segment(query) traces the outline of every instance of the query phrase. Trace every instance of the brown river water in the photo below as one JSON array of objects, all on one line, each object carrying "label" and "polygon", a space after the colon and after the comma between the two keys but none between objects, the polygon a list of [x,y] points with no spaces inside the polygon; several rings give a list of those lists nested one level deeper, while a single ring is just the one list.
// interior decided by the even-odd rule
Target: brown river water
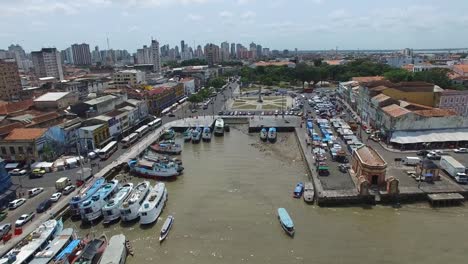
[{"label": "brown river water", "polygon": [[[433,209],[425,204],[405,205],[398,209],[386,206],[325,208],[305,204],[303,200],[292,198],[292,192],[297,181],[307,181],[306,167],[300,155],[294,133],[280,133],[275,144],[260,142],[257,134],[248,134],[245,126],[234,127],[223,137],[214,137],[210,143],[201,142],[197,144],[185,143],[181,157],[185,171],[176,181],[167,183],[169,199],[159,221],[150,228],[141,228],[138,223],[127,225],[117,223],[105,228],[101,222],[92,227],[80,227],[80,222],[65,221],[65,225],[77,228],[80,235],[91,233],[98,235],[105,233],[108,237],[122,232],[131,242],[135,255],[127,257],[127,263],[206,263],[402,263],[465,263],[468,252],[468,209],[464,207]],[[283,231],[277,219],[276,211],[278,207],[286,208],[294,221],[296,232],[295,238],[288,237]],[[167,239],[160,245],[158,239],[160,230],[165,218],[170,214],[175,217],[174,225]],[[133,178],[133,183],[141,180]]]}]

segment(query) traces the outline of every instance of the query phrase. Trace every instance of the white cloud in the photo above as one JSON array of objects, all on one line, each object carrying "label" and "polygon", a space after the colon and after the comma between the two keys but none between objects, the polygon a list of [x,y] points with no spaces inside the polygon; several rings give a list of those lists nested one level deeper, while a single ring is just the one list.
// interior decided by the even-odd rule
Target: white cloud
[{"label": "white cloud", "polygon": [[229,11],[223,11],[219,13],[219,16],[223,18],[229,18],[233,17],[233,14]]},{"label": "white cloud", "polygon": [[199,15],[194,14],[190,14],[187,16],[188,20],[193,21],[199,21],[203,19],[203,17]]},{"label": "white cloud", "polygon": [[246,19],[252,19],[256,17],[256,13],[252,11],[247,11],[241,14],[241,18]]}]

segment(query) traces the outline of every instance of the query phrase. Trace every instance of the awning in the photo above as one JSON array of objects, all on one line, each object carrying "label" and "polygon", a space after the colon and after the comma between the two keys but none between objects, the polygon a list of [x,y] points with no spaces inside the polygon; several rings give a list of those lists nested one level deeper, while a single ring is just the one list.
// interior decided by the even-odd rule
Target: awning
[{"label": "awning", "polygon": [[5,169],[14,169],[18,167],[19,163],[8,163],[5,165]]},{"label": "awning", "polygon": [[400,131],[394,132],[390,140],[391,143],[406,144],[440,142],[447,142],[468,141],[468,127],[463,129],[453,129],[433,130],[411,131]]}]

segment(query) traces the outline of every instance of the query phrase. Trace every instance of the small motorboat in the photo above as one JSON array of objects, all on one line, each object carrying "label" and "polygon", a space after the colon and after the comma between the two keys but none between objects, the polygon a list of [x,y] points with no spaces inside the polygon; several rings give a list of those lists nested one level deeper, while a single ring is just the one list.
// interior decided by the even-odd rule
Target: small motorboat
[{"label": "small motorboat", "polygon": [[183,137],[185,142],[187,142],[191,141],[192,137],[192,130],[193,129],[189,128],[187,130],[183,132]]},{"label": "small motorboat", "polygon": [[308,203],[313,203],[314,199],[315,192],[314,190],[314,186],[312,182],[306,182],[305,184],[303,196],[304,201]]},{"label": "small motorboat", "polygon": [[271,142],[275,142],[277,138],[277,132],[276,128],[269,128],[268,135],[268,140]]},{"label": "small motorboat", "polygon": [[159,241],[161,242],[165,240],[168,235],[169,232],[173,224],[174,218],[174,217],[170,215],[166,220],[164,223],[160,233]]},{"label": "small motorboat", "polygon": [[299,198],[301,197],[304,190],[304,184],[301,182],[299,182],[296,186],[294,190],[294,195],[293,193],[294,198]]},{"label": "small motorboat", "polygon": [[262,128],[260,132],[260,138],[262,141],[266,141],[268,137],[268,133],[266,128]]},{"label": "small motorboat", "polygon": [[294,236],[295,232],[294,226],[293,222],[285,208],[278,208],[278,218],[282,227],[286,233],[292,237]]}]

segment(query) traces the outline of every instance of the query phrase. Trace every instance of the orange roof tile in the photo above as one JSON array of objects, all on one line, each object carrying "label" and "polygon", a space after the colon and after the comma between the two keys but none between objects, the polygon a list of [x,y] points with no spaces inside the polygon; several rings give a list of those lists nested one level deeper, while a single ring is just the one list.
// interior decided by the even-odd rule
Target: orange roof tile
[{"label": "orange roof tile", "polygon": [[414,64],[405,64],[407,65],[403,65],[401,68],[411,72],[413,72],[414,66]]},{"label": "orange roof tile", "polygon": [[327,63],[329,65],[340,65],[345,62],[343,61],[345,60],[325,60],[324,63]]},{"label": "orange roof tile", "polygon": [[408,110],[395,104],[393,104],[382,108],[383,111],[389,115],[393,117],[398,117],[409,113],[412,112]]},{"label": "orange roof tile", "polygon": [[359,158],[363,163],[373,166],[385,166],[386,164],[385,160],[372,148],[367,146],[362,146],[356,150],[356,152]]},{"label": "orange roof tile", "polygon": [[11,133],[4,139],[12,141],[17,140],[33,140],[39,138],[44,135],[44,133],[48,130],[44,128],[16,128],[11,131]]},{"label": "orange roof tile", "polygon": [[456,69],[463,72],[464,73],[468,73],[468,65],[463,64],[461,65],[454,65],[454,69]]},{"label": "orange roof tile", "polygon": [[23,124],[19,122],[14,122],[16,123],[13,123],[6,125],[0,127],[0,135],[2,136],[8,134],[14,129],[23,127]]},{"label": "orange roof tile", "polygon": [[367,76],[363,77],[352,77],[352,81],[362,82],[364,83],[374,81],[379,81],[384,80],[384,77],[382,76]]},{"label": "orange roof tile", "polygon": [[9,103],[11,102],[2,102],[0,105],[0,115],[5,115],[17,112],[26,110],[30,108],[30,107],[34,105],[34,103],[32,99],[27,99],[29,100],[25,100],[17,102]]}]

